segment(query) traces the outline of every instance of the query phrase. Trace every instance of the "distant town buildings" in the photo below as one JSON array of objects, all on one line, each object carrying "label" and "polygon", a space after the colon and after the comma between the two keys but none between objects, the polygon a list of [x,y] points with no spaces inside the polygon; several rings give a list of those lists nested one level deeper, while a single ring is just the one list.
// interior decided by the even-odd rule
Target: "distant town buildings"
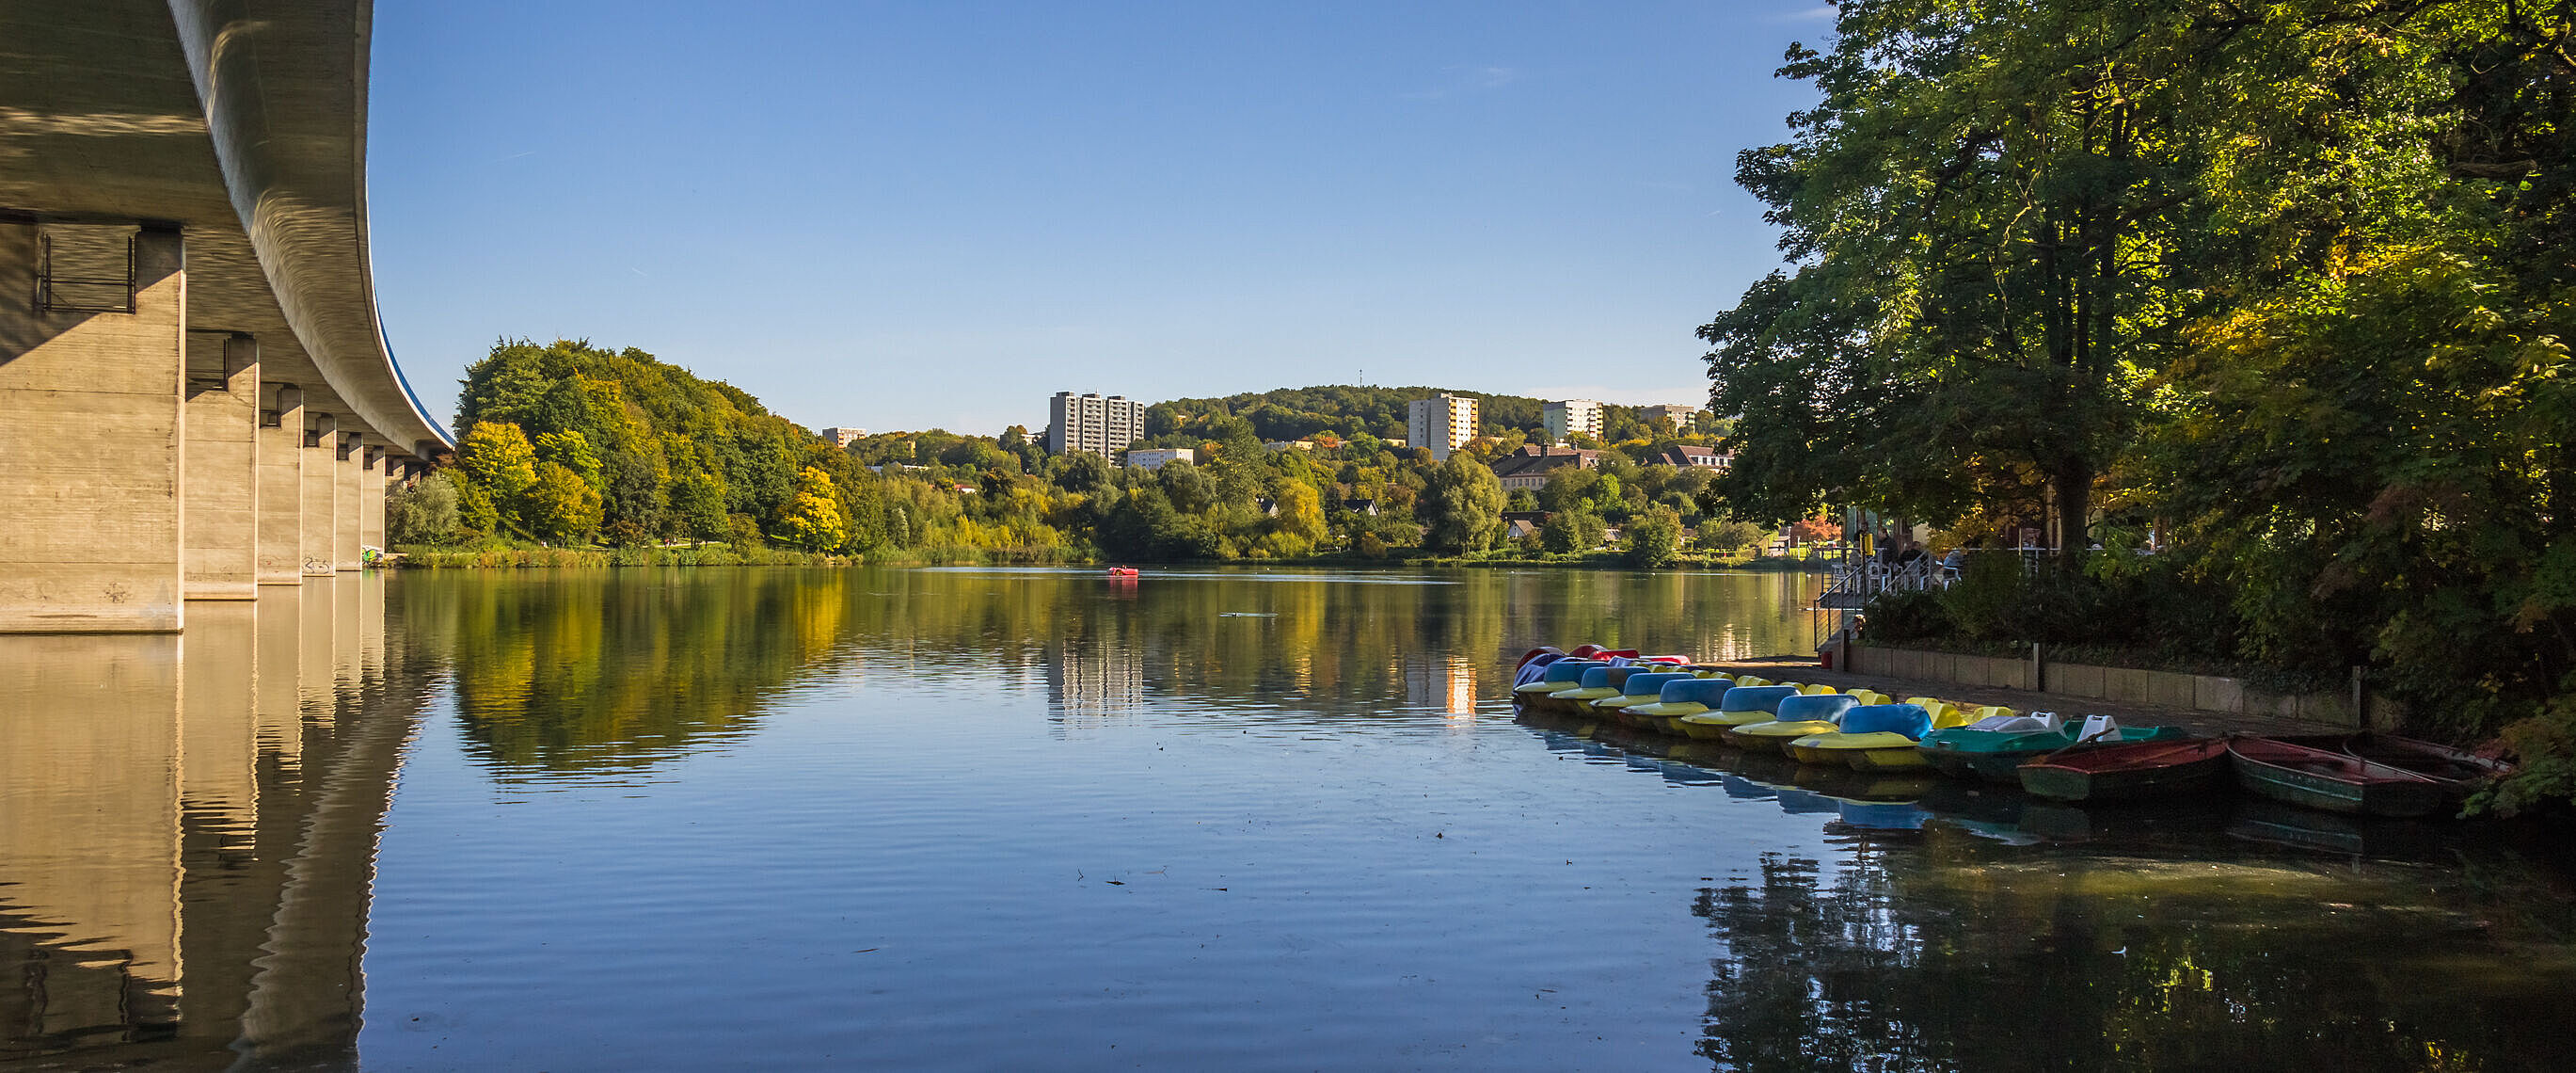
[{"label": "distant town buildings", "polygon": [[1429,398],[1410,401],[1408,405],[1407,440],[1414,445],[1429,448],[1435,461],[1445,461],[1453,451],[1473,438],[1476,430],[1478,400],[1474,397],[1440,393]]},{"label": "distant town buildings", "polygon": [[1551,473],[1564,468],[1597,469],[1601,452],[1590,449],[1558,448],[1526,444],[1515,451],[1494,460],[1491,465],[1505,491],[1535,490],[1545,485]]},{"label": "distant town buildings", "polygon": [[1597,440],[1602,436],[1602,408],[1599,402],[1591,400],[1547,401],[1543,407],[1543,418],[1549,444],[1564,444],[1570,435],[1580,433]]},{"label": "distant town buildings", "polygon": [[1719,452],[1710,447],[1677,444],[1655,453],[1643,460],[1647,464],[1659,464],[1707,469],[1723,472],[1731,467],[1732,455]]},{"label": "distant town buildings", "polygon": [[1641,407],[1638,411],[1639,420],[1650,423],[1658,419],[1668,419],[1676,431],[1684,427],[1699,410],[1699,406],[1684,404],[1663,404]]},{"label": "distant town buildings", "polygon": [[856,440],[867,436],[866,430],[859,428],[830,427],[820,430],[821,436],[834,442],[837,448],[846,449]]},{"label": "distant town buildings", "polygon": [[1195,463],[1195,450],[1187,448],[1162,448],[1158,449],[1132,449],[1125,453],[1125,464],[1129,467],[1145,471],[1154,471],[1173,461]]},{"label": "distant town buildings", "polygon": [[1104,397],[1092,392],[1080,395],[1063,390],[1051,397],[1046,447],[1051,454],[1063,455],[1072,451],[1087,451],[1116,462],[1122,459],[1127,447],[1143,436],[1143,404],[1117,395]]}]

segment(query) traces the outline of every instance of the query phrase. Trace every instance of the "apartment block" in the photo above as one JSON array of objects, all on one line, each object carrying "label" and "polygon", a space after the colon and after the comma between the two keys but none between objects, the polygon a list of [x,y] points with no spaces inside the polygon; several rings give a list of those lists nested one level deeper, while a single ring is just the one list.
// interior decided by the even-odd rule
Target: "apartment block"
[{"label": "apartment block", "polygon": [[1075,450],[1099,454],[1115,463],[1121,461],[1128,446],[1142,438],[1144,405],[1119,395],[1103,396],[1093,393],[1079,395],[1063,390],[1050,398],[1049,410],[1050,422],[1045,445],[1050,453],[1061,455]]},{"label": "apartment block", "polygon": [[1685,427],[1699,410],[1699,406],[1684,404],[1663,404],[1641,407],[1638,412],[1639,420],[1651,423],[1659,418],[1668,419],[1677,431]]},{"label": "apartment block", "polygon": [[1161,448],[1157,449],[1135,449],[1125,452],[1125,464],[1129,467],[1145,471],[1155,471],[1172,462],[1196,463],[1195,450],[1188,448]]},{"label": "apartment block", "polygon": [[829,427],[819,430],[819,434],[835,443],[837,448],[846,449],[857,439],[864,438],[867,434],[863,428]]},{"label": "apartment block", "polygon": [[1428,448],[1435,460],[1445,461],[1453,451],[1473,438],[1476,430],[1478,398],[1440,393],[1430,398],[1413,400],[1408,403],[1407,441],[1414,445]]},{"label": "apartment block", "polygon": [[1602,434],[1602,405],[1596,400],[1562,400],[1545,402],[1543,406],[1543,419],[1549,444],[1563,444],[1571,434],[1580,433],[1598,440]]}]

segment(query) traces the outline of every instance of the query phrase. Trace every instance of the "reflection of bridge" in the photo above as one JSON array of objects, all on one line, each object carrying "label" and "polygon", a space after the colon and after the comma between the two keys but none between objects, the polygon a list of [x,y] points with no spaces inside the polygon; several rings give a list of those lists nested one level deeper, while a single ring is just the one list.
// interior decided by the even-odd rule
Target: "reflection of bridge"
[{"label": "reflection of bridge", "polygon": [[353,1058],[362,994],[360,967],[378,833],[417,696],[400,633],[388,639],[381,577],[350,575],[261,592],[260,600],[200,606],[186,636],[0,637],[0,864],[0,1064],[53,1053],[79,1067],[91,1059],[221,1067],[240,1057],[340,1065]]},{"label": "reflection of bridge", "polygon": [[363,545],[382,545],[386,480],[452,446],[406,388],[378,327],[368,255],[363,173],[371,0],[319,0],[291,5],[237,0],[17,0],[0,14],[0,234],[0,517],[0,632],[153,632],[179,629],[184,600],[253,598],[258,587],[359,568]]}]

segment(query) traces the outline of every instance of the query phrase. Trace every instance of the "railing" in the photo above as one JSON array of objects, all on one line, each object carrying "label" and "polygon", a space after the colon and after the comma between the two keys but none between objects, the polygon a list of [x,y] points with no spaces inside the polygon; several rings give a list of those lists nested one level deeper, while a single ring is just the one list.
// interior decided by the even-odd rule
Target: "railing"
[{"label": "railing", "polygon": [[1893,564],[1872,558],[1849,560],[1836,570],[1819,600],[1819,607],[1839,609],[1857,609],[1884,592],[1935,591],[1945,588],[1957,578],[1957,572],[1928,557],[1901,564]]}]

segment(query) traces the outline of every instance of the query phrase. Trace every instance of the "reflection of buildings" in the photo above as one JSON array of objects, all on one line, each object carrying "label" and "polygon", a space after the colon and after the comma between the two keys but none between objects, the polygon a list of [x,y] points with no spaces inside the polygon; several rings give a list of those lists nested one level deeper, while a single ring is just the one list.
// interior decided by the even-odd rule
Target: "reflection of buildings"
[{"label": "reflection of buildings", "polygon": [[382,577],[350,573],[293,588],[264,588],[256,602],[192,604],[186,635],[0,637],[0,985],[0,1060],[69,1052],[66,1062],[230,1064],[238,1058],[352,1064],[363,987],[359,974],[375,845],[401,744],[411,725],[407,712],[384,704],[386,639],[382,624],[358,621],[359,608],[382,617]]},{"label": "reflection of buildings", "polygon": [[1140,653],[1122,640],[1096,638],[1066,639],[1053,654],[1047,669],[1048,693],[1054,721],[1064,725],[1093,725],[1106,718],[1133,715],[1144,703],[1144,663]]},{"label": "reflection of buildings", "polygon": [[1473,662],[1460,654],[1407,660],[1402,669],[1408,706],[1436,710],[1453,715],[1474,715],[1477,697]]}]

